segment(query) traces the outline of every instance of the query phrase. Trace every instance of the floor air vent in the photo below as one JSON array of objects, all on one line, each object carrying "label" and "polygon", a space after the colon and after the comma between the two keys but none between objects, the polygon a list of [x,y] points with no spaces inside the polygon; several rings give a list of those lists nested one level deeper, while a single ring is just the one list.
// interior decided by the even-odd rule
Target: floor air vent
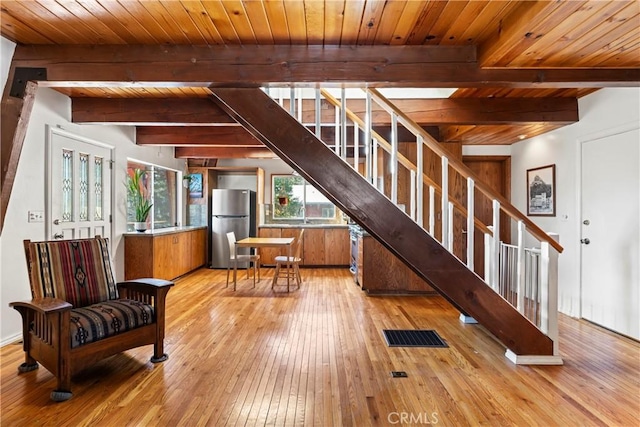
[{"label": "floor air vent", "polygon": [[389,347],[423,347],[446,348],[448,346],[434,330],[383,330],[384,337]]}]

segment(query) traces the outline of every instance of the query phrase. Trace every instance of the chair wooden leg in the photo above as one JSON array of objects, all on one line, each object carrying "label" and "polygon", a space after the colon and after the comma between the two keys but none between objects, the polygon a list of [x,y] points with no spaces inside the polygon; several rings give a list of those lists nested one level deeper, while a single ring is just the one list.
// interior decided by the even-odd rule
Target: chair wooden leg
[{"label": "chair wooden leg", "polygon": [[272,289],[274,288],[277,283],[277,279],[279,274],[280,266],[280,264],[276,264],[276,265],[272,282]]},{"label": "chair wooden leg", "polygon": [[296,275],[296,279],[298,287],[299,289],[302,281],[299,266],[300,265],[296,263],[297,264],[294,264],[294,271]]},{"label": "chair wooden leg", "polygon": [[226,286],[224,287],[228,287],[229,285],[229,279],[231,266],[229,262],[229,264],[227,270]]},{"label": "chair wooden leg", "polygon": [[[256,284],[256,262],[252,262],[251,264],[253,264],[253,273],[254,271],[253,278],[253,288],[255,288]],[[249,272],[249,268],[248,267],[247,272]]]}]

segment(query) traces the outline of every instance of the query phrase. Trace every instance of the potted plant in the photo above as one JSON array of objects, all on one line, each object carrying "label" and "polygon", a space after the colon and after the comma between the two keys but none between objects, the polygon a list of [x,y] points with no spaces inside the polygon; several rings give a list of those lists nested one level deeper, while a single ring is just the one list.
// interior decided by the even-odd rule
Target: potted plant
[{"label": "potted plant", "polygon": [[127,176],[127,182],[128,198],[135,213],[135,219],[134,228],[140,232],[144,232],[147,228],[147,219],[151,209],[152,205],[151,201],[146,193],[146,189],[143,182],[146,177],[147,172],[140,169],[134,169],[132,174],[128,173]]}]

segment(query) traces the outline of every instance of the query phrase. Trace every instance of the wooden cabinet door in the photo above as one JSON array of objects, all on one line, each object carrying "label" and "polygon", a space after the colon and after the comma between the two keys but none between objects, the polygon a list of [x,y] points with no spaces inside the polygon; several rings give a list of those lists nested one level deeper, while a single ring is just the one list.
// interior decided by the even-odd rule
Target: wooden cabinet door
[{"label": "wooden cabinet door", "polygon": [[[275,265],[275,258],[279,253],[280,249],[276,248],[264,247],[259,249],[259,253],[261,258],[259,262],[263,265]],[[281,228],[259,228],[259,237],[281,237]]]},{"label": "wooden cabinet door", "polygon": [[190,254],[188,264],[188,270],[190,271],[196,269],[200,267],[206,263],[206,230],[195,230],[188,233],[189,239],[189,248]]},{"label": "wooden cabinet door", "polygon": [[325,229],[306,228],[303,239],[303,265],[316,266],[325,264]]},{"label": "wooden cabinet door", "polygon": [[131,280],[140,278],[153,276],[153,264],[154,260],[152,255],[153,251],[153,238],[146,236],[125,236],[125,280]]},{"label": "wooden cabinet door", "polygon": [[324,251],[325,265],[346,266],[350,266],[350,241],[349,230],[346,228],[328,228],[324,230],[325,239],[324,246],[325,250]]},{"label": "wooden cabinet door", "polygon": [[175,278],[174,272],[176,271],[175,262],[175,258],[173,255],[174,235],[167,235],[165,236],[155,236],[153,239],[153,254],[152,254],[154,262],[153,271],[153,277],[156,278],[168,280]]}]

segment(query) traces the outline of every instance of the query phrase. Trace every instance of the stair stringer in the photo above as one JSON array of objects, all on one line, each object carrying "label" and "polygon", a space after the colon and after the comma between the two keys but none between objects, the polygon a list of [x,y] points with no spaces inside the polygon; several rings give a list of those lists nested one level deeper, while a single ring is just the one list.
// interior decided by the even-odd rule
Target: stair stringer
[{"label": "stair stringer", "polygon": [[211,88],[213,99],[254,136],[261,141],[302,176],[428,283],[461,312],[473,317],[516,355],[553,355],[553,341],[521,314],[423,229],[362,177],[358,172],[336,155],[333,151],[260,89],[256,88]]}]

